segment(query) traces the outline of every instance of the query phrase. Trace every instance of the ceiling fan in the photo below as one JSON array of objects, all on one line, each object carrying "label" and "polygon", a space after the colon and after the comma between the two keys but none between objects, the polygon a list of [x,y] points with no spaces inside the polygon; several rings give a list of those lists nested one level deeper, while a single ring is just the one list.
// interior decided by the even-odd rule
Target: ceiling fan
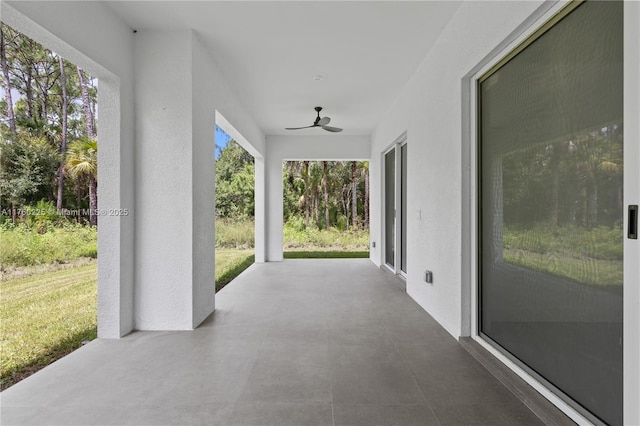
[{"label": "ceiling fan", "polygon": [[320,118],[320,112],[323,108],[318,106],[314,108],[317,113],[317,116],[313,124],[314,125],[309,126],[292,128],[286,128],[286,130],[296,130],[303,129],[307,128],[320,127],[327,131],[332,132],[341,132],[343,129],[335,127],[327,126],[331,119],[327,117]]}]

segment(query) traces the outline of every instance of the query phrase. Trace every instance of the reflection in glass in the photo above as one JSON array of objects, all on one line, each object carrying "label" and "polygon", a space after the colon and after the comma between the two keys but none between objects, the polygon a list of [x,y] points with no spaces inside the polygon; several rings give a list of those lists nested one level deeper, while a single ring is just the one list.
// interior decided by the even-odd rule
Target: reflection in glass
[{"label": "reflection in glass", "polygon": [[393,267],[395,263],[394,261],[395,257],[395,149],[385,154],[385,262],[389,265]]},{"label": "reflection in glass", "polygon": [[401,153],[401,251],[400,255],[401,259],[401,269],[405,274],[407,271],[407,255],[406,257],[407,249],[407,160],[408,162],[407,153],[407,144],[403,144],[400,149]]},{"label": "reflection in glass", "polygon": [[500,68],[481,81],[479,88],[481,228],[480,245],[480,330],[483,335],[594,421],[622,424],[622,330],[623,234],[622,223],[623,163],[622,2],[587,2],[579,6]]}]

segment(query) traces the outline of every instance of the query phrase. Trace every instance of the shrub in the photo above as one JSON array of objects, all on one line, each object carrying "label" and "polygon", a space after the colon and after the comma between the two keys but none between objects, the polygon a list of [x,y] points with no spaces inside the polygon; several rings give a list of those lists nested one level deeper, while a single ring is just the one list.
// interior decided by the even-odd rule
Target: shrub
[{"label": "shrub", "polygon": [[298,216],[291,216],[287,222],[285,226],[290,228],[296,231],[297,232],[302,232],[306,229],[306,225],[304,220],[302,217]]},{"label": "shrub", "polygon": [[312,227],[302,230],[298,230],[292,226],[288,221],[284,226],[283,233],[284,245],[285,249],[312,249],[316,248],[338,250],[368,250],[369,244],[369,234],[368,230],[360,230],[344,231],[334,228],[320,230],[314,227]]},{"label": "shrub", "polygon": [[223,248],[249,248],[254,247],[255,231],[254,221],[251,219],[247,219],[236,221],[228,219],[216,218],[216,247]]},{"label": "shrub", "polygon": [[40,233],[44,233],[51,230],[57,224],[61,221],[61,219],[53,202],[49,201],[39,200],[35,206],[26,208],[27,214],[25,219],[26,223],[29,227],[34,228]]},{"label": "shrub", "polygon": [[81,257],[97,257],[97,228],[74,224],[67,224],[59,228],[49,227],[43,232],[35,228],[31,228],[24,224],[19,224],[11,228],[7,227],[0,228],[0,265],[5,266],[27,266],[51,263],[65,263]]}]

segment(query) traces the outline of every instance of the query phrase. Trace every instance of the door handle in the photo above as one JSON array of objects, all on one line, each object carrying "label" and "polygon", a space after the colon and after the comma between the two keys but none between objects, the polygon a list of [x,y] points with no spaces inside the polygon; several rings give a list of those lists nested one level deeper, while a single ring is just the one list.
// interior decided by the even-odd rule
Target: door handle
[{"label": "door handle", "polygon": [[628,205],[628,239],[638,239],[638,205]]}]

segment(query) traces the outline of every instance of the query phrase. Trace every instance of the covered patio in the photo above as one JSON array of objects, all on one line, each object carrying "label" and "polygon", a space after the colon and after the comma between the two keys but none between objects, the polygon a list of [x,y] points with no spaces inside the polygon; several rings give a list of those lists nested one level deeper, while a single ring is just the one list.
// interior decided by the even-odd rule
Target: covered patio
[{"label": "covered patio", "polygon": [[[99,80],[99,211],[130,211],[127,216],[103,214],[98,233],[98,339],[2,393],[2,424],[564,424],[569,417],[579,424],[640,424],[640,299],[637,227],[640,123],[623,118],[640,116],[640,2],[614,3],[607,31],[616,35],[593,71],[578,58],[565,73],[563,52],[538,62],[561,76],[570,76],[575,93],[588,94],[596,82],[615,82],[612,105],[577,117],[594,119],[540,140],[553,146],[573,134],[587,136],[615,121],[626,164],[620,177],[616,246],[626,261],[619,263],[615,310],[568,318],[562,302],[550,313],[545,302],[505,303],[501,295],[524,294],[509,284],[484,299],[483,271],[514,271],[505,257],[503,159],[509,153],[499,151],[483,170],[482,128],[494,129],[503,141],[515,141],[502,125],[525,122],[509,112],[521,113],[546,130],[546,120],[582,109],[559,109],[533,97],[514,110],[509,97],[498,97],[482,112],[480,84],[539,38],[591,7],[577,1],[254,2],[232,1],[172,2],[1,1],[2,21],[72,61]],[[368,160],[370,181],[370,260],[283,260],[283,162],[292,160]],[[598,370],[606,379],[609,366],[616,371],[612,400],[603,414],[588,405],[598,401],[599,383],[581,398],[553,383],[484,332],[499,323],[570,324],[575,321],[588,326],[598,322],[616,327],[608,346],[616,361]],[[220,126],[255,158],[255,264],[220,293],[215,294],[215,125]],[[552,274],[527,268],[508,283],[534,283],[529,294],[543,294]],[[328,133],[316,128],[291,131],[286,128],[311,124],[315,106],[321,106],[343,133]],[[578,25],[579,35],[567,39],[589,52],[591,44],[604,39],[593,25]],[[545,72],[526,77],[537,68],[525,67],[500,83],[547,82]],[[577,366],[573,358],[554,351],[550,369],[565,372]],[[548,347],[534,342],[534,332],[518,332],[515,338],[535,349]],[[495,191],[490,213],[482,209],[483,187]],[[482,322],[483,300],[494,303],[496,315]],[[592,367],[574,371],[571,384],[582,391],[581,380]],[[578,307],[585,292],[577,291],[564,304]],[[532,93],[551,93],[554,86],[540,83]],[[588,256],[578,270],[597,270]],[[572,289],[592,288],[583,283],[570,283]],[[497,119],[482,127],[482,117]]]},{"label": "covered patio", "polygon": [[[280,263],[255,264],[219,293],[216,312],[194,331],[160,332],[137,331],[119,340],[96,340],[2,393],[2,424],[123,424],[352,425],[395,424],[446,425],[451,424],[536,425],[544,423],[402,290],[396,278],[364,259],[286,260]],[[540,414],[545,420],[572,422],[549,405]],[[532,407],[544,403],[539,399]]]}]

